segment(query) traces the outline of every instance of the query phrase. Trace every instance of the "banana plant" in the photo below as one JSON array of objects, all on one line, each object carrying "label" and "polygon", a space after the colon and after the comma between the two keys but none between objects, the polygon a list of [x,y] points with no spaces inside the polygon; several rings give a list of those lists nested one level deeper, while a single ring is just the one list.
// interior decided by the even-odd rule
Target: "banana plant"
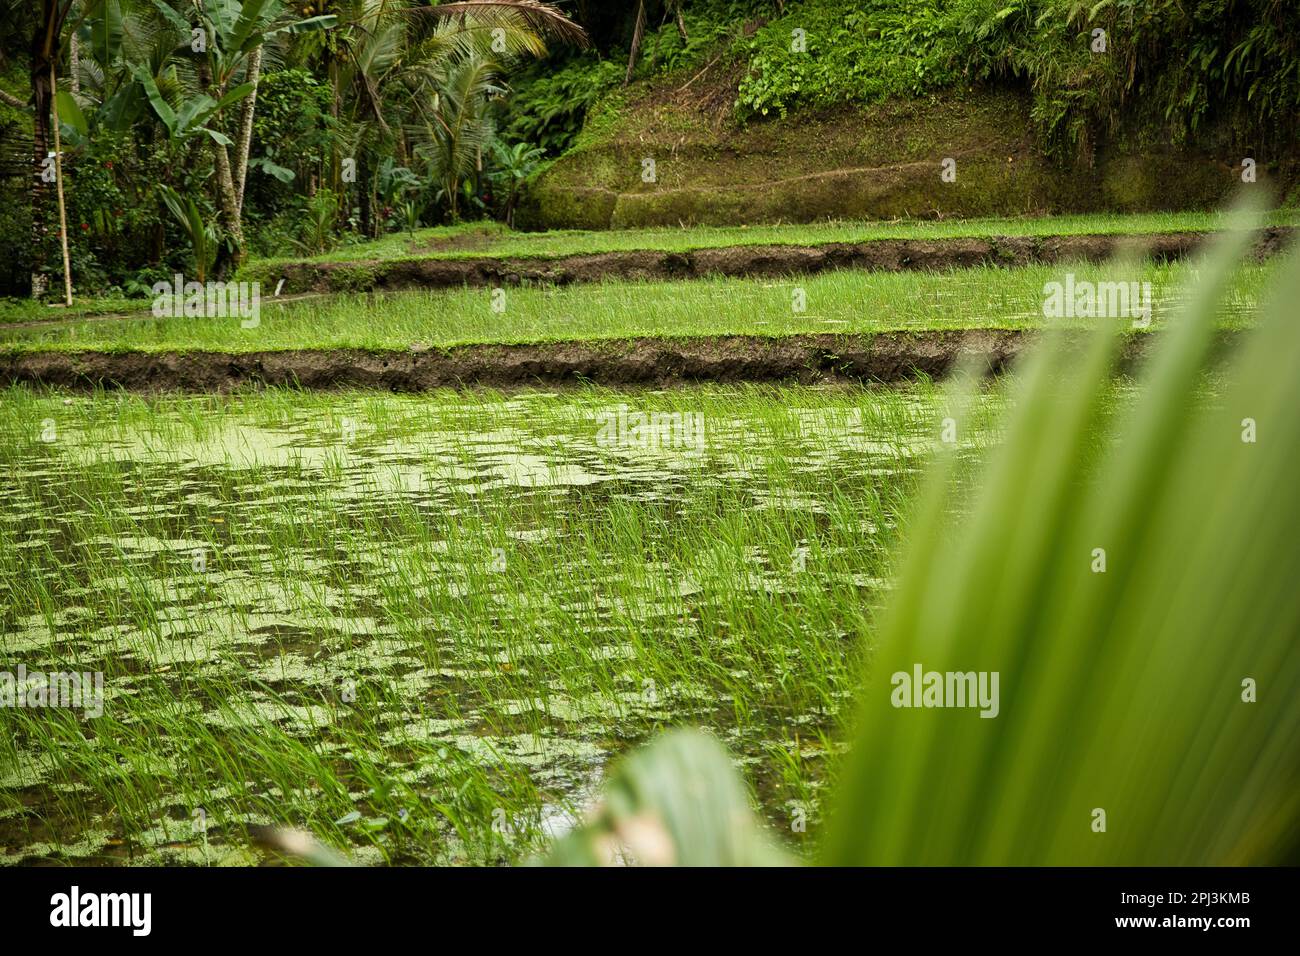
[{"label": "banana plant", "polygon": [[145,92],[155,115],[164,125],[170,139],[178,143],[187,141],[192,136],[205,135],[218,145],[224,147],[232,146],[233,142],[224,132],[205,124],[224,108],[237,102],[252,92],[253,86],[248,83],[238,85],[216,100],[203,92],[186,98],[175,109],[161,93],[155,79],[144,66],[135,66],[133,73]]},{"label": "banana plant", "polygon": [[[170,131],[203,130],[211,139],[216,172],[216,192],[222,230],[229,240],[230,262],[224,262],[220,249],[216,269],[236,268],[243,262],[242,196],[246,175],[263,46],[276,36],[307,33],[333,28],[338,20],[332,13],[297,19],[283,0],[210,0],[193,6],[189,19],[161,0],[152,0],[156,10],[186,40],[174,53],[192,64],[201,96],[173,110],[150,85],[144,85],[155,112]],[[241,106],[234,140],[222,130],[222,112],[237,103]]]},{"label": "banana plant", "polygon": [[206,218],[198,203],[192,196],[180,194],[169,186],[159,184],[157,188],[160,197],[189,239],[195,262],[197,280],[201,283],[206,281],[208,273],[214,261],[221,239],[219,227]]}]

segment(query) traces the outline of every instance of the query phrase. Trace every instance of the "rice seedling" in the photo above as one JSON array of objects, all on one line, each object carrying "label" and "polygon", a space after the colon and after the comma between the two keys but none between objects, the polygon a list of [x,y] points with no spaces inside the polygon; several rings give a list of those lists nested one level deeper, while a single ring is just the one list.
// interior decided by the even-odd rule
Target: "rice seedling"
[{"label": "rice seedling", "polygon": [[[1072,274],[1082,282],[1114,279],[1112,266],[1077,263],[1009,268],[982,267],[950,272],[881,273],[845,271],[775,280],[702,279],[689,282],[604,282],[563,287],[529,286],[503,290],[495,300],[492,288],[334,296],[277,303],[266,294],[257,328],[242,328],[239,318],[141,318],[88,319],[49,325],[0,327],[0,348],[10,351],[80,350],[155,351],[212,349],[238,352],[311,348],[420,349],[479,343],[517,343],[731,335],[849,334],[979,328],[1035,329],[1044,327],[1044,285]],[[1151,284],[1151,328],[1159,328],[1180,302],[1181,291],[1194,266],[1184,263],[1142,263],[1125,270],[1126,279]],[[1222,328],[1245,328],[1278,265],[1271,261],[1242,267],[1216,310]],[[1071,324],[1092,328],[1096,319],[1077,318]]]},{"label": "rice seedling", "polygon": [[[1292,255],[1252,332],[1220,381],[1208,377],[1215,306],[1245,245],[1245,232],[1233,232],[1205,264],[1199,286],[1140,378],[1134,401],[1118,408],[1112,399],[1113,336],[1101,331],[1082,354],[1059,336],[1036,352],[1013,387],[1005,437],[973,481],[939,465],[907,526],[907,553],[873,646],[850,756],[840,773],[819,858],[831,864],[1085,864],[1166,865],[1295,863],[1300,847],[1300,769],[1295,744],[1300,726],[1300,598],[1294,586],[1300,559],[1293,537],[1300,505],[1293,491],[1300,479],[1299,331],[1290,314],[1300,287],[1300,256]],[[771,835],[757,824],[716,738],[679,732],[631,756],[611,778],[607,801],[553,851],[554,862],[754,863],[771,861]]]},{"label": "rice seedling", "polygon": [[[9,388],[0,399],[0,580],[7,595],[0,630],[5,669],[103,674],[103,708],[0,707],[0,860],[21,861],[252,863],[263,859],[266,827],[312,832],[319,861],[479,863],[526,860],[762,863],[804,858],[846,862],[1249,862],[1294,859],[1295,607],[1286,488],[1294,470],[1294,332],[1276,316],[1294,296],[1295,265],[1232,273],[1222,261],[1167,269],[1171,281],[1197,271],[1209,292],[1168,298],[1186,309],[1137,387],[1110,374],[1111,337],[1052,339],[1017,379],[955,392],[922,381],[902,389],[700,387],[661,392],[318,394],[276,389],[229,396],[141,396]],[[918,663],[922,673],[1000,675],[997,702],[962,708],[893,706]],[[1270,305],[1223,375],[1208,372],[1210,345],[1243,288]],[[865,277],[819,276],[836,302]],[[946,463],[922,493],[922,477],[936,448]],[[659,733],[683,725],[705,726],[709,736]]]},{"label": "rice seedling", "polygon": [[[499,224],[478,223],[418,230],[413,237],[395,234],[376,241],[347,246],[318,257],[313,261],[346,261],[413,257],[446,258],[485,256],[553,256],[633,250],[681,251],[739,245],[810,245],[835,242],[858,242],[879,239],[933,239],[1002,236],[1039,236],[1141,234],[1183,231],[1215,231],[1225,222],[1222,212],[1181,211],[1148,213],[1058,215],[1045,217],[887,221],[847,221],[816,223],[759,224],[725,227],[644,228],[590,231],[552,229],[543,233],[514,232]],[[1294,210],[1277,210],[1269,214],[1269,224],[1286,225],[1298,221]],[[250,271],[257,272],[260,265],[296,260],[285,259],[255,261]]]},{"label": "rice seedling", "polygon": [[[923,461],[937,441],[948,397],[925,381],[906,389],[693,388],[660,393],[439,393],[427,396],[269,391],[247,395],[144,397],[103,391],[83,397],[17,387],[0,397],[0,583],[7,596],[0,619],[0,671],[103,673],[103,715],[40,707],[0,708],[0,859],[17,861],[252,863],[267,852],[253,841],[266,825],[307,831],[357,862],[494,862],[527,859],[583,816],[611,757],[679,722],[708,724],[742,756],[766,817],[780,824],[795,802],[816,820],[860,662],[858,639],[889,583],[888,555]],[[970,457],[992,440],[1002,390],[990,384],[962,449]]]}]

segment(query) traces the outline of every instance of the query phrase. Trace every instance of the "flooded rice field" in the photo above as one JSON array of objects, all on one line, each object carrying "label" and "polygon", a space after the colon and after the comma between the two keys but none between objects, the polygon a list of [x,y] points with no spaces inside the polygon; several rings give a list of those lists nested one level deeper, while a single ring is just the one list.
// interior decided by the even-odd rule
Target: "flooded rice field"
[{"label": "flooded rice field", "polygon": [[0,397],[0,862],[255,864],[271,858],[250,841],[250,828],[270,824],[305,828],[360,863],[491,863],[523,860],[585,811],[610,760],[666,725],[698,724],[718,736],[738,758],[760,811],[795,852],[815,830],[879,604],[888,589],[890,552],[925,459],[945,440],[971,452],[990,440],[1003,395],[995,388],[958,416],[938,389],[922,384],[896,390],[691,387],[670,392],[440,393],[418,396],[276,391],[222,398],[80,395],[12,389]]}]

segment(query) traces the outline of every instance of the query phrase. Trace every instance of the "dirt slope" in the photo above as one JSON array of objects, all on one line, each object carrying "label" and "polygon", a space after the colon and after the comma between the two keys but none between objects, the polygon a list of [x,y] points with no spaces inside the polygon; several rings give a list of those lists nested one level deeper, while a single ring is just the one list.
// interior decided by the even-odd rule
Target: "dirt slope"
[{"label": "dirt slope", "polygon": [[[1101,211],[1145,211],[1217,208],[1238,184],[1241,157],[1172,149],[1127,156],[1120,151],[1098,156],[1094,165],[1063,167],[1043,157],[1032,134],[1027,99],[1011,91],[967,91],[919,101],[892,101],[871,108],[797,113],[742,125],[732,118],[733,77],[719,75],[682,89],[673,78],[644,84],[592,115],[574,148],[527,183],[517,222],[523,228],[614,228],[686,224],[720,225],[784,221],[808,222],[829,218],[966,217]],[[955,181],[945,182],[941,177],[943,160],[955,161]],[[642,176],[646,160],[654,160],[654,182]],[[1265,163],[1262,172],[1281,172]]]}]

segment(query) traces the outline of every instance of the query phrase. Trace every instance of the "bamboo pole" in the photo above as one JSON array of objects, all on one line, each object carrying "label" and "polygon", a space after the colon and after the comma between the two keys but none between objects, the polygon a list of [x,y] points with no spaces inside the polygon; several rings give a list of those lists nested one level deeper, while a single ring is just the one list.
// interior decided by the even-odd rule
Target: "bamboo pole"
[{"label": "bamboo pole", "polygon": [[65,305],[70,307],[72,303],[72,288],[70,268],[70,258],[61,159],[61,146],[57,100],[57,80],[54,65],[51,61],[50,69],[51,91],[51,103],[55,152],[56,187],[60,220],[65,296]]}]

